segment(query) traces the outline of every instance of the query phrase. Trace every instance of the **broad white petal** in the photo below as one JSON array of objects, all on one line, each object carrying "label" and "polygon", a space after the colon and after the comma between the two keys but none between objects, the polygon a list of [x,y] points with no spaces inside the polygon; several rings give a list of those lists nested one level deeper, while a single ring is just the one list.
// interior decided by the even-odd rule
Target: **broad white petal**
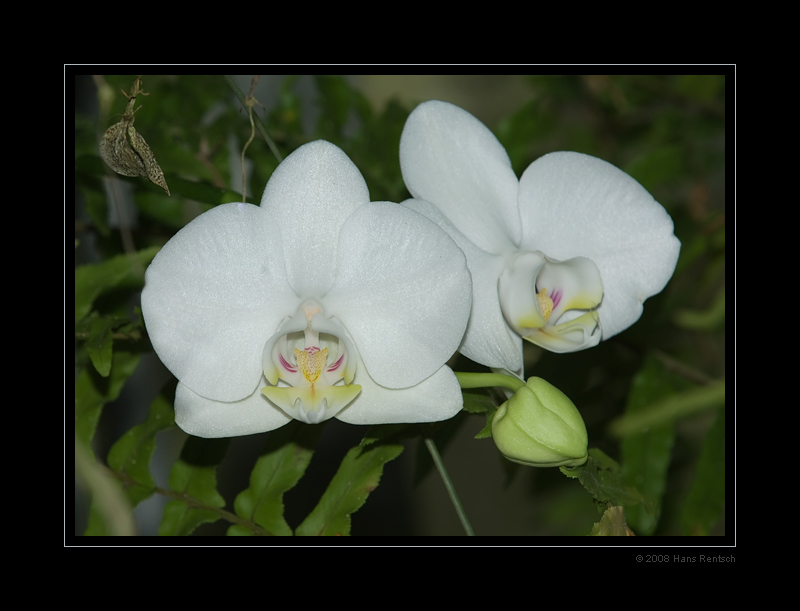
[{"label": "broad white petal", "polygon": [[501,310],[498,291],[498,279],[506,264],[505,258],[487,253],[476,246],[454,227],[438,208],[423,200],[410,199],[403,202],[404,205],[424,215],[445,230],[462,250],[466,258],[471,273],[473,297],[471,313],[465,334],[458,351],[475,362],[494,368],[499,368],[521,373],[522,363],[522,340],[507,324]]},{"label": "broad white petal", "polygon": [[243,400],[227,403],[208,399],[192,391],[186,384],[179,382],[176,390],[175,405],[175,414],[176,424],[187,433],[200,437],[209,438],[230,437],[260,433],[276,429],[291,421],[290,417],[269,402],[261,392],[261,388],[267,386],[266,380],[262,377],[255,392]]},{"label": "broad white petal", "polygon": [[445,363],[458,348],[468,320],[472,296],[470,276],[463,253],[448,235],[425,217],[401,205],[387,202],[375,202],[360,207],[345,223],[340,235],[336,282],[322,302],[326,316],[339,319],[350,335],[370,375],[384,386],[397,388],[411,386],[428,377]]},{"label": "broad white petal", "polygon": [[163,363],[181,382],[202,396],[221,401],[235,401],[253,394],[262,372],[262,353],[265,342],[275,331],[282,318],[296,309],[298,300],[288,285],[284,269],[280,236],[276,227],[268,222],[264,210],[254,205],[233,203],[218,206],[196,218],[176,234],[156,256],[147,270],[141,301],[143,315],[151,342]]},{"label": "broad white petal", "polygon": [[400,164],[405,184],[414,198],[426,200],[440,208],[459,230],[478,247],[492,254],[501,254],[515,249],[520,237],[517,197],[518,181],[505,150],[490,130],[471,114],[456,106],[443,101],[430,101],[419,105],[410,115],[405,125],[400,141]]},{"label": "broad white petal", "polygon": [[[402,423],[433,422],[445,420],[454,416],[463,408],[463,399],[458,381],[452,371],[446,366],[441,368],[430,377],[410,388],[398,389],[391,389],[378,385],[366,374],[357,375],[357,381],[362,387],[362,392],[351,404],[335,417],[340,420],[352,424],[364,425]],[[364,371],[359,362],[359,371]]]},{"label": "broad white petal", "polygon": [[520,180],[519,202],[523,233],[521,248],[525,250],[539,250],[551,258],[563,261],[580,255],[592,260],[600,271],[604,291],[603,304],[598,308],[605,338],[615,335],[634,323],[641,315],[643,301],[662,290],[673,274],[681,244],[674,235],[674,225],[669,215],[637,181],[611,164],[593,157],[574,152],[559,152],[543,156],[528,167]]},{"label": "broad white petal", "polygon": [[283,241],[287,272],[290,284],[300,297],[317,297],[325,294],[333,282],[336,258],[336,246],[342,224],[359,205],[369,202],[368,188],[358,169],[341,149],[327,141],[315,141],[299,147],[279,165],[268,182],[262,197],[261,206],[280,228]]}]

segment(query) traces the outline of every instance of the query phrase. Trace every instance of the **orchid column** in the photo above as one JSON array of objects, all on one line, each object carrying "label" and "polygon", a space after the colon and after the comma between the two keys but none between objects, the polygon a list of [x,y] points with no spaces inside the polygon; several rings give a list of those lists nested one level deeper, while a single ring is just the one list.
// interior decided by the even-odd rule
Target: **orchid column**
[{"label": "orchid column", "polygon": [[637,181],[601,159],[573,152],[550,153],[532,163],[518,180],[505,150],[488,128],[466,111],[446,102],[430,101],[420,105],[410,114],[401,137],[400,158],[404,180],[413,198],[402,203],[432,219],[453,238],[466,255],[473,282],[473,309],[460,352],[476,362],[522,375],[522,338],[554,352],[569,352],[589,348],[629,327],[641,316],[644,300],[662,290],[674,271],[680,247],[669,215]]},{"label": "orchid column", "polygon": [[452,238],[425,217],[399,204],[369,201],[368,188],[356,167],[337,146],[318,140],[297,149],[276,170],[267,185],[260,206],[241,203],[223,204],[196,218],[165,245],[148,268],[141,306],[151,341],[160,359],[179,380],[175,401],[176,423],[187,432],[202,437],[222,437],[270,431],[294,419],[315,423],[334,417],[353,424],[428,422],[451,418],[463,407],[457,377],[444,365],[458,347],[468,320],[472,291],[466,260]]}]

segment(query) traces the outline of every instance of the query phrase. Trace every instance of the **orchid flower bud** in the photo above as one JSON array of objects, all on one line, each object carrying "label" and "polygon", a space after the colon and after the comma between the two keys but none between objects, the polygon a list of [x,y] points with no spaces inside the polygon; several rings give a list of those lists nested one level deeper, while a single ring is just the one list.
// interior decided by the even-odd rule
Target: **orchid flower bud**
[{"label": "orchid flower bud", "polygon": [[492,436],[499,450],[508,460],[530,466],[541,467],[578,466],[586,462],[588,454],[588,437],[583,419],[572,401],[561,391],[540,377],[530,377],[524,387],[516,391],[512,397],[497,410],[492,423]]}]

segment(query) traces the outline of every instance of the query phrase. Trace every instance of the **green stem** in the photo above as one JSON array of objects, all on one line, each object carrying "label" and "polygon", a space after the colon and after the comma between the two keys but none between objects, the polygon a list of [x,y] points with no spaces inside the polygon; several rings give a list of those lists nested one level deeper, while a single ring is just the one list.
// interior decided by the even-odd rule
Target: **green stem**
[{"label": "green stem", "polygon": [[449,495],[464,529],[468,536],[474,536],[474,533],[461,503],[435,444],[431,438],[425,437],[425,444],[442,478]]},{"label": "green stem", "polygon": [[[272,536],[272,534],[254,523],[233,513],[220,508],[209,505],[185,493],[180,493],[175,491],[154,486],[152,491],[172,500],[177,500],[183,502],[189,507],[218,514],[220,518],[226,520],[232,524],[242,526],[257,535],[266,536]],[[122,482],[127,487],[142,486],[132,478],[125,472],[116,471],[103,465],[99,465],[103,471]]]},{"label": "green stem", "polygon": [[501,386],[516,391],[525,386],[525,382],[515,377],[493,373],[476,373],[454,372],[462,389]]},{"label": "green stem", "polygon": [[[258,128],[273,153],[279,162],[283,160],[282,156],[279,152],[274,142],[268,132],[260,117],[256,113],[255,117],[255,121]],[[245,95],[239,88],[234,81],[231,76],[225,75],[225,79],[239,100],[243,107],[248,108]]]}]

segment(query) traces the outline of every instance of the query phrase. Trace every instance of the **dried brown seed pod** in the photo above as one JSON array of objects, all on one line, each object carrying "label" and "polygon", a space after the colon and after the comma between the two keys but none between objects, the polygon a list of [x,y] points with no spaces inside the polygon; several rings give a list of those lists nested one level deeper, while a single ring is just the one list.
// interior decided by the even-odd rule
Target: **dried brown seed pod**
[{"label": "dried brown seed pod", "polygon": [[99,144],[100,154],[104,161],[117,173],[127,176],[144,176],[170,194],[163,172],[158,164],[152,151],[144,139],[133,126],[135,110],[133,108],[135,99],[138,94],[148,95],[140,90],[140,78],[137,78],[132,87],[130,94],[125,94],[129,99],[128,105],[121,121],[107,129]]}]

